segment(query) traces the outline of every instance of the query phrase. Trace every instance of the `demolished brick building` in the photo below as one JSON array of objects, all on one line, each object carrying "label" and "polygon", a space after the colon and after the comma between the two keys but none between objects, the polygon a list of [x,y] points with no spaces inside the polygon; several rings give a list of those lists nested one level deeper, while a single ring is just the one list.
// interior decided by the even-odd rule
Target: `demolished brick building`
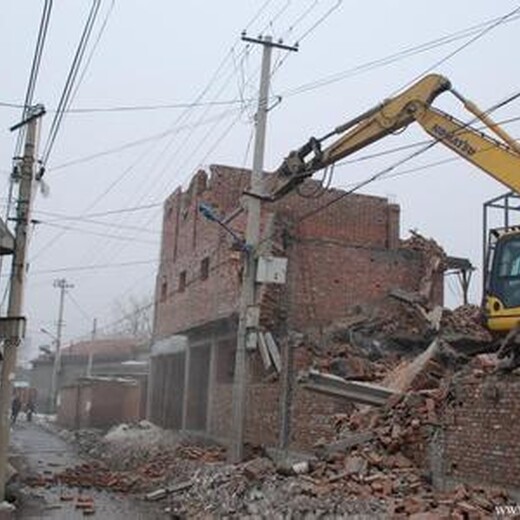
[{"label": "demolished brick building", "polygon": [[[245,214],[239,210],[242,193],[249,183],[249,171],[223,166],[210,166],[210,174],[199,170],[186,191],[178,189],[165,201],[160,265],[157,277],[154,334],[150,377],[149,416],[156,424],[169,428],[200,432],[217,439],[226,440],[230,434],[232,388],[238,303],[242,264],[241,254],[232,238],[221,226],[205,219],[198,210],[201,202],[209,203],[239,236],[245,228]],[[261,253],[288,257],[287,283],[283,285],[264,285],[260,293],[261,325],[283,349],[289,332],[314,334],[346,314],[348,309],[377,301],[396,288],[417,291],[426,269],[431,269],[424,254],[401,246],[399,227],[399,206],[379,197],[360,195],[343,196],[339,189],[323,189],[318,197],[305,196],[307,190],[315,192],[318,184],[309,180],[298,193],[294,193],[275,203],[265,203],[262,208]],[[246,440],[264,445],[276,444],[279,435],[281,386],[276,373],[267,371],[258,351],[250,353],[250,379],[246,425]],[[291,446],[299,448],[309,447],[320,438],[331,438],[334,433],[331,417],[345,405],[329,397],[312,394],[295,386],[292,393]],[[442,266],[437,266],[428,296],[433,303],[443,304]],[[313,364],[312,352],[294,347],[293,375]]]}]

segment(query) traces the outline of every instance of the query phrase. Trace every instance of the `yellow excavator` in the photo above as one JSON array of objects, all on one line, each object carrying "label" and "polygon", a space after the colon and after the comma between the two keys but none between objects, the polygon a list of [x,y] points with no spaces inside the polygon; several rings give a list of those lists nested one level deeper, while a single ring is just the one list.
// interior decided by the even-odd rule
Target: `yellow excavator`
[{"label": "yellow excavator", "polygon": [[[520,145],[492,120],[489,116],[455,90],[448,79],[440,75],[432,74],[422,78],[402,93],[385,101],[368,111],[338,127],[321,138],[311,138],[305,145],[289,154],[275,173],[274,181],[269,198],[274,200],[288,193],[314,173],[385,137],[405,128],[415,121],[438,142],[446,146],[493,177],[514,192],[520,195]],[[485,262],[483,308],[487,326],[491,331],[508,332],[520,322],[520,228],[510,226],[504,229],[490,230]],[[430,105],[442,92],[451,92],[475,118],[482,122],[495,136],[490,136]],[[339,136],[327,148],[321,145],[333,136]]]}]

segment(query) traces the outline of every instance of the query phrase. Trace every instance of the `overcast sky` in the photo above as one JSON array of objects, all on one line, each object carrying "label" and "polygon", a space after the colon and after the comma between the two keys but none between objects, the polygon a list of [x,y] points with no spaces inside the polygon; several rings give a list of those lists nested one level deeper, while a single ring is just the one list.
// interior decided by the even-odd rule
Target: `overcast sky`
[{"label": "overcast sky", "polygon": [[[514,55],[518,45],[520,15],[500,20],[520,6],[516,1],[461,0],[430,3],[411,1],[272,0],[174,1],[103,0],[84,63],[86,67],[70,108],[88,110],[66,114],[49,158],[45,180],[51,189],[49,197],[36,196],[33,218],[38,220],[30,245],[30,271],[25,299],[31,348],[50,340],[39,332],[42,327],[55,334],[59,294],[52,281],[61,276],[74,286],[66,302],[64,341],[90,333],[94,317],[102,331],[118,318],[114,303],[152,296],[159,249],[162,200],[178,186],[186,183],[197,168],[213,163],[250,167],[253,119],[262,48],[239,41],[241,31],[247,28],[249,35],[269,34],[290,44],[300,41],[299,52],[274,51],[271,95],[282,100],[269,114],[265,169],[274,169],[291,149],[301,146],[310,135],[321,135],[393,94],[425,72],[434,71],[448,76],[458,90],[485,109],[519,90],[520,65]],[[439,241],[449,254],[468,257],[481,268],[482,202],[505,191],[503,187],[464,161],[455,159],[435,167],[430,164],[454,158],[451,151],[437,147],[397,170],[406,173],[368,186],[362,192],[388,197],[401,205],[403,237],[411,227]],[[1,201],[5,209],[8,176],[17,139],[8,129],[20,119],[21,109],[11,106],[23,103],[44,1],[4,0],[0,8],[0,157]],[[70,0],[55,1],[33,101],[43,103],[49,111],[43,120],[40,149],[44,149],[54,115],[91,2]],[[337,167],[333,184],[343,187],[362,180],[410,153],[406,151]],[[411,128],[357,154],[356,158],[426,139],[420,128]],[[467,121],[467,117],[446,93],[436,104]],[[518,117],[520,109],[517,101],[494,113],[496,120]],[[479,281],[474,282],[472,301],[479,302],[481,291]],[[448,286],[448,301],[457,302],[457,287]],[[520,135],[517,122],[503,125],[514,136]],[[136,209],[122,213],[107,213],[130,208]],[[141,110],[164,105],[169,108]]]}]

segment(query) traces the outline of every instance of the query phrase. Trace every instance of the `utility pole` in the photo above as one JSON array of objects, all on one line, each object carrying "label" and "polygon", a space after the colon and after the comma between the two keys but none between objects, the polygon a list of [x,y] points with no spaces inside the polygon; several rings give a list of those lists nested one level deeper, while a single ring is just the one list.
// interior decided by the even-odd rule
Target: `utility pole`
[{"label": "utility pole", "polygon": [[[92,347],[91,345],[91,347],[88,354],[88,358],[86,376],[91,378],[92,372],[93,356]],[[91,342],[94,342],[96,340],[97,332],[97,320],[95,317],[93,320],[93,326],[91,334]]]},{"label": "utility pole", "polygon": [[59,387],[58,382],[59,373],[61,368],[61,353],[62,331],[64,323],[63,319],[65,295],[67,290],[74,287],[74,285],[68,283],[66,279],[63,278],[54,280],[53,286],[60,289],[59,311],[58,316],[56,342],[56,347],[52,374],[51,387],[51,404],[50,408],[51,412],[56,411],[58,391]]},{"label": "utility pole", "polygon": [[[24,289],[27,265],[26,261],[31,208],[35,175],[35,162],[37,150],[39,124],[39,119],[45,112],[43,106],[38,105],[29,109],[27,119],[11,128],[11,132],[27,124],[23,158],[19,178],[19,192],[16,211],[15,239],[11,270],[8,309],[7,314],[9,318],[20,318],[22,313]],[[17,349],[22,340],[22,333],[20,330],[11,337],[4,341],[3,361],[1,369],[0,390],[0,503],[5,499],[5,491],[7,462],[10,428],[10,409],[12,394],[12,387],[15,376],[17,356]]]},{"label": "utility pole", "polygon": [[271,36],[267,36],[256,39],[250,38],[242,32],[242,41],[263,45],[263,51],[258,105],[255,122],[255,141],[250,192],[258,196],[248,196],[246,200],[247,210],[245,266],[242,283],[239,307],[239,321],[238,325],[232,400],[232,440],[229,452],[230,462],[237,462],[243,459],[243,450],[246,415],[246,406],[249,374],[247,353],[248,347],[255,348],[258,329],[258,310],[255,306],[256,302],[256,274],[257,246],[259,241],[260,227],[261,203],[259,195],[263,194],[263,170],[268,104],[271,57],[273,47],[296,51],[298,47],[292,47],[273,42]]}]

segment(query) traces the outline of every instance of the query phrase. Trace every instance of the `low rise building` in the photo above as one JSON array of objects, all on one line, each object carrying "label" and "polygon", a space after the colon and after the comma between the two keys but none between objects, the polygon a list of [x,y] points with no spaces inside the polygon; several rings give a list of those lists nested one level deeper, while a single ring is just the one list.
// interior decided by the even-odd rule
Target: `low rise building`
[{"label": "low rise building", "polygon": [[[231,433],[231,407],[239,295],[243,264],[237,236],[243,236],[246,216],[241,210],[241,197],[250,180],[250,171],[222,166],[211,166],[209,172],[198,171],[186,192],[179,188],[165,201],[160,265],[156,285],[156,304],[149,393],[149,417],[154,423],[170,428],[196,431],[224,441]],[[261,330],[279,357],[294,360],[284,368],[289,371],[291,410],[290,441],[295,448],[309,446],[318,439],[333,436],[332,414],[344,408],[332,399],[308,393],[293,384],[297,371],[312,365],[312,356],[289,339],[296,333],[319,337],[321,330],[342,317],[353,307],[377,301],[396,288],[416,291],[429,265],[423,253],[401,247],[399,224],[400,207],[381,197],[349,194],[338,189],[324,189],[314,181],[306,181],[299,190],[274,203],[264,203],[262,208],[260,255],[288,258],[286,284],[263,284],[259,292]],[[282,378],[278,376],[279,362],[269,368],[262,362],[261,351],[249,352],[249,387],[246,428],[247,441],[263,444],[275,444],[282,433],[283,402],[290,398],[286,390],[282,399]],[[443,303],[443,275],[441,266],[433,273],[428,296],[431,302]],[[201,202],[211,205],[226,226],[205,219],[199,210]],[[290,349],[290,356],[284,356],[284,349]]]}]

